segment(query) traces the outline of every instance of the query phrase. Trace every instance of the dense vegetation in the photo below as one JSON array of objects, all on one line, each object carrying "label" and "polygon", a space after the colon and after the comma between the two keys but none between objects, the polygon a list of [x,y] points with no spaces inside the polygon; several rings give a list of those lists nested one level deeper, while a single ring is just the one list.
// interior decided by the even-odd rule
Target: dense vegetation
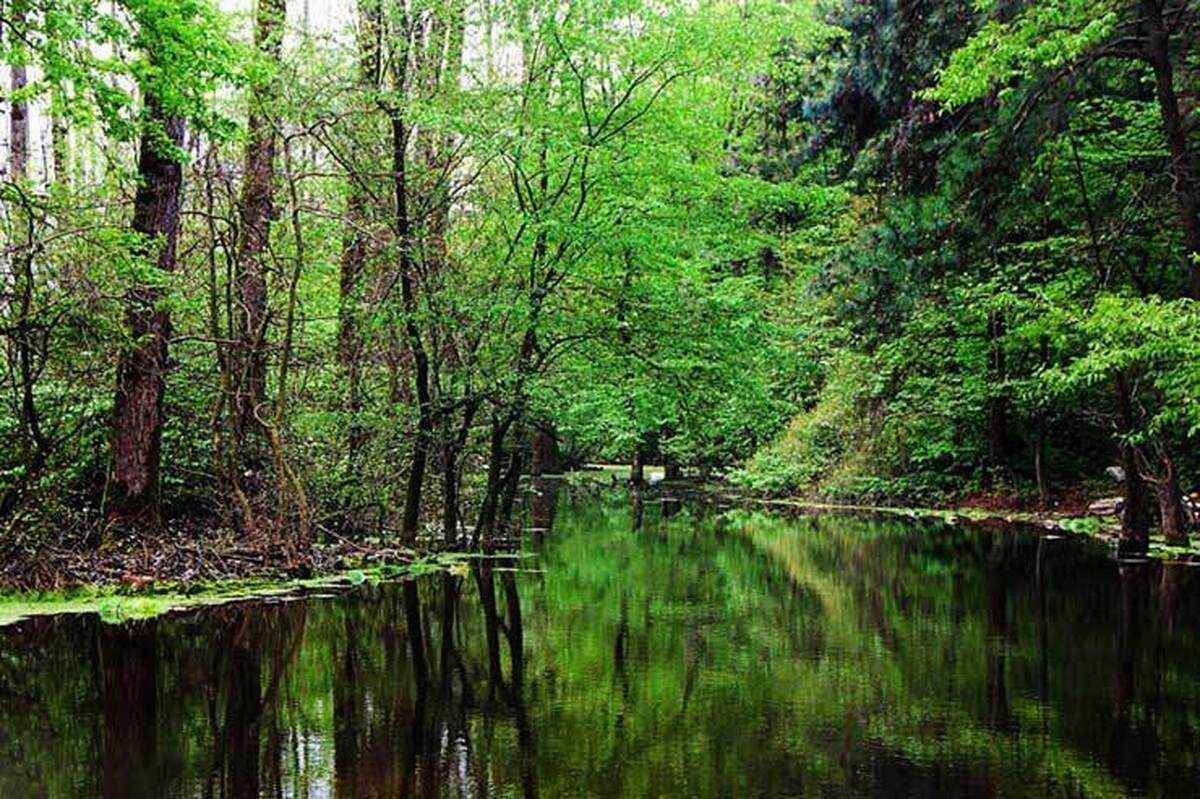
[{"label": "dense vegetation", "polygon": [[486,543],[510,516],[521,476],[596,458],[730,472],[747,486],[775,492],[928,502],[982,490],[1051,502],[1112,464],[1123,469],[1123,535],[1137,545],[1158,520],[1169,538],[1184,538],[1200,416],[1200,175],[1196,152],[1196,9],[1190,0],[1043,0],[1017,3],[674,0],[363,0],[321,3],[266,0],[230,13],[208,0],[5,0],[0,15],[8,152],[3,194],[3,441],[0,445],[0,546],[19,556],[48,546],[107,547],[165,530],[230,531],[296,562],[325,533],[385,535],[411,544],[423,530],[454,542],[465,527]]}]

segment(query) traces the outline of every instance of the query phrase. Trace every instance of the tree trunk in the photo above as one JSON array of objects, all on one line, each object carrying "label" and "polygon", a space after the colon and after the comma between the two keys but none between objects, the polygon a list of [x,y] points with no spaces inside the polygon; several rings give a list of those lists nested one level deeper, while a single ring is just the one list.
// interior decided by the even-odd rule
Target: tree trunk
[{"label": "tree trunk", "polygon": [[642,488],[645,484],[645,450],[640,441],[635,447],[631,466],[630,479],[631,485],[635,488]]},{"label": "tree trunk", "polygon": [[364,729],[364,717],[367,711],[366,692],[361,679],[362,671],[359,637],[355,614],[347,613],[340,639],[335,638],[332,647],[333,678],[332,683],[333,761],[333,792],[335,796],[356,797],[364,749],[367,742]]},{"label": "tree trunk", "polygon": [[[1150,519],[1147,487],[1140,471],[1137,455],[1133,445],[1122,441],[1120,447],[1122,468],[1124,472],[1123,491],[1123,504],[1119,548],[1121,552],[1131,554],[1144,554],[1148,548]],[[1127,380],[1122,374],[1116,378],[1117,402],[1122,434],[1127,435],[1133,431],[1135,425],[1130,387]]]},{"label": "tree trunk", "polygon": [[[251,86],[249,103],[248,134],[244,157],[244,173],[239,201],[240,235],[238,246],[239,337],[242,358],[239,366],[237,404],[239,428],[236,432],[249,468],[257,468],[262,453],[248,445],[249,434],[262,430],[254,415],[266,397],[266,326],[268,311],[267,280],[267,262],[270,243],[270,225],[274,215],[274,187],[279,95],[278,79],[273,75]],[[270,64],[271,69],[279,68],[286,15],[286,0],[257,0],[254,42],[258,51]]]},{"label": "tree trunk", "polygon": [[664,477],[664,481],[678,481],[683,479],[682,468],[674,456],[667,454],[663,454]]},{"label": "tree trunk", "polygon": [[[15,183],[28,179],[29,135],[29,123],[28,104],[25,99],[18,99],[11,102],[9,120],[9,179]],[[24,90],[28,83],[28,74],[26,65],[21,61],[25,48],[18,34],[10,30],[9,44],[18,56],[17,63],[10,65],[10,83],[14,96]],[[14,31],[20,31],[25,27],[28,1],[24,0],[14,0],[11,6],[12,23]]]},{"label": "tree trunk", "polygon": [[[15,344],[21,390],[21,420],[23,473],[17,481],[0,493],[0,517],[5,516],[15,508],[29,483],[35,480],[44,463],[45,446],[33,393],[36,371],[33,364],[34,332],[31,321],[34,292],[34,224],[31,207],[25,207],[13,214],[13,299],[10,304],[17,307]],[[28,178],[28,151],[29,129],[28,104],[23,98],[11,101],[9,117],[9,153],[8,176],[11,183],[20,184]],[[19,60],[24,54],[23,43],[17,34],[10,31],[9,44],[18,58],[10,67],[10,83],[13,96],[24,90],[28,83],[27,67]],[[27,9],[26,0],[14,0],[11,9],[13,30],[20,31],[25,25]]]},{"label": "tree trunk", "polygon": [[399,279],[405,318],[404,327],[405,338],[413,361],[415,389],[418,409],[418,421],[417,434],[414,438],[402,520],[401,536],[403,541],[410,543],[415,540],[418,527],[422,490],[433,426],[428,358],[416,317],[418,309],[417,305],[412,225],[408,210],[407,159],[408,132],[402,118],[394,111],[392,119],[393,174],[396,209],[396,234],[400,247]]},{"label": "tree trunk", "polygon": [[457,540],[460,516],[460,496],[462,453],[467,443],[479,405],[478,399],[469,399],[465,404],[457,430],[452,433],[448,421],[444,430],[442,463],[443,471],[443,533],[446,543],[451,544]]},{"label": "tree trunk", "polygon": [[511,422],[493,414],[491,426],[487,473],[487,482],[477,522],[475,534],[475,539],[485,545],[490,544],[495,525],[497,510],[502,483],[502,469],[504,450],[504,440]]},{"label": "tree trunk", "polygon": [[64,100],[57,91],[52,95],[50,108],[51,120],[51,145],[53,176],[54,182],[60,186],[65,186],[69,185],[70,155],[68,122],[63,109]]},{"label": "tree trunk", "polygon": [[344,409],[347,415],[347,447],[351,472],[357,462],[359,451],[366,441],[359,417],[362,405],[361,392],[361,360],[362,348],[358,306],[361,300],[361,278],[365,261],[366,246],[365,221],[365,196],[352,182],[346,210],[347,228],[340,265],[338,316],[339,321],[338,342],[338,357],[340,369],[345,380]]},{"label": "tree trunk", "polygon": [[[35,316],[35,218],[29,195],[22,190],[17,196],[19,200],[12,209],[10,220],[14,235],[11,243],[12,289],[8,305],[13,314],[7,321],[12,328],[10,360],[15,361],[14,388],[19,388],[21,472],[0,492],[0,518],[4,518],[17,508],[24,496],[27,488],[37,480],[46,464],[51,443],[43,431],[35,391],[41,369],[38,363],[41,346]],[[21,180],[20,176],[14,176],[13,183]]]},{"label": "tree trunk", "polygon": [[1193,299],[1200,300],[1200,234],[1200,171],[1197,167],[1196,158],[1189,144],[1186,127],[1173,82],[1173,67],[1170,49],[1170,34],[1163,16],[1163,5],[1160,0],[1142,0],[1141,9],[1147,29],[1146,57],[1154,73],[1156,98],[1158,103],[1170,159],[1170,174],[1184,239],[1184,255],[1188,278],[1188,295]]},{"label": "tree trunk", "polygon": [[443,512],[443,539],[448,544],[452,544],[457,538],[458,510],[458,455],[457,448],[451,443],[443,443],[442,456],[442,490]]},{"label": "tree trunk", "polygon": [[539,425],[534,427],[531,438],[530,475],[535,476],[540,476],[544,474],[558,474],[562,472],[562,465],[558,447],[558,441],[551,432]]},{"label": "tree trunk", "polygon": [[1168,544],[1179,546],[1187,546],[1189,542],[1188,530],[1189,522],[1189,515],[1183,503],[1183,496],[1179,484],[1176,469],[1172,459],[1168,457],[1163,457],[1163,477],[1154,485],[1160,512],[1162,534]]},{"label": "tree trunk", "polygon": [[[345,382],[344,409],[348,416],[347,439],[350,473],[355,470],[359,451],[367,439],[358,417],[362,407],[362,334],[359,326],[363,276],[368,252],[368,212],[369,194],[361,175],[350,174],[346,212],[346,225],[339,268],[338,339],[338,359]],[[381,71],[381,8],[379,0],[359,0],[357,5],[359,21],[357,44],[359,57],[358,82],[360,90],[368,94],[378,88]]]},{"label": "tree trunk", "polygon": [[0,494],[0,518],[4,518],[17,507],[26,489],[37,480],[46,464],[49,456],[50,443],[42,429],[40,412],[35,399],[35,389],[39,370],[36,363],[37,341],[33,319],[34,279],[32,233],[32,219],[27,208],[21,225],[27,228],[23,243],[17,245],[20,249],[15,255],[14,281],[16,312],[14,343],[16,351],[17,376],[20,387],[20,419],[22,462],[23,470],[20,476]]},{"label": "tree trunk", "polygon": [[1035,447],[1035,475],[1040,507],[1046,510],[1050,507],[1052,500],[1046,461],[1047,436],[1045,412],[1038,412],[1037,427]]},{"label": "tree trunk", "polygon": [[[110,522],[124,526],[155,528],[162,522],[159,495],[160,448],[164,420],[162,406],[170,329],[170,314],[160,306],[162,290],[151,283],[132,286],[127,293],[127,323],[131,343],[119,358],[112,441],[112,459],[108,513]],[[183,147],[184,123],[180,118],[165,115],[154,96],[146,96],[146,113],[151,129],[142,134],[138,167],[139,183],[134,202],[132,230],[141,236],[141,255],[152,258],[159,271],[172,272],[175,268],[180,209],[182,170],[175,153],[159,144],[161,135],[174,147]]]},{"label": "tree trunk", "polygon": [[664,469],[664,481],[677,481],[682,479],[682,470],[676,458],[668,452],[668,446],[669,442],[674,435],[674,430],[668,425],[664,425],[660,431],[659,448],[662,454],[662,461]]},{"label": "tree trunk", "polygon": [[1134,726],[1134,712],[1137,696],[1137,679],[1144,646],[1144,629],[1149,621],[1146,605],[1148,597],[1149,564],[1121,564],[1118,568],[1121,584],[1121,611],[1119,632],[1117,638],[1117,658],[1112,696],[1113,700],[1113,720],[1111,724],[1108,766],[1113,773],[1136,774],[1144,767],[1145,759],[1138,747],[1131,742],[1138,741],[1143,733]]},{"label": "tree trunk", "polygon": [[[1007,436],[1008,420],[1008,398],[1002,391],[993,389],[988,401],[988,466],[992,471],[1000,469],[1007,464],[1008,446]],[[1006,360],[1001,340],[1005,333],[1005,319],[999,312],[991,312],[988,317],[987,332],[990,349],[991,376],[994,386],[1001,386],[1006,379]]]},{"label": "tree trunk", "polygon": [[417,583],[411,579],[403,583],[403,595],[407,633],[413,670],[419,692],[424,694],[429,682],[428,650],[423,631],[421,605]]},{"label": "tree trunk", "polygon": [[[1040,505],[1044,510],[1050,507],[1052,498],[1046,461],[1047,443],[1047,410],[1043,407],[1039,407],[1036,420],[1035,463],[1035,475]],[[1043,368],[1047,367],[1049,362],[1048,341],[1043,337],[1040,343],[1040,361]]]},{"label": "tree trunk", "polygon": [[509,454],[509,463],[503,480],[501,500],[499,505],[498,518],[503,527],[509,528],[512,522],[515,500],[520,481],[523,461],[523,453],[519,443],[521,437],[517,435],[513,437],[518,442],[512,448]]}]

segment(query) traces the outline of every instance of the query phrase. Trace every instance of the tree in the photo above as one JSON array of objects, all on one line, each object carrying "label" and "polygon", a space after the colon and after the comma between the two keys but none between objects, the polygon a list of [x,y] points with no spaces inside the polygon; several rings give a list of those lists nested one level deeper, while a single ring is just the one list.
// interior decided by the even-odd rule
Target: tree
[{"label": "tree", "polygon": [[286,0],[257,0],[254,25],[254,45],[258,55],[257,70],[250,87],[247,137],[239,207],[240,235],[237,249],[240,353],[235,374],[237,425],[233,438],[240,455],[234,466],[235,474],[255,467],[260,459],[253,454],[253,442],[248,437],[261,432],[262,422],[257,418],[266,399],[267,354],[269,310],[267,277],[272,221],[275,216],[276,150],[279,135],[280,65],[287,10]]},{"label": "tree", "polygon": [[185,117],[201,102],[222,54],[219,44],[205,43],[214,33],[212,10],[199,0],[163,5],[153,0],[131,0],[127,7],[148,76],[141,87],[144,95],[132,228],[136,237],[134,255],[139,261],[132,285],[126,290],[126,309],[129,343],[119,359],[111,444],[112,462],[108,516],[111,525],[152,530],[161,525],[160,466],[163,429],[163,401],[171,323],[169,311],[164,306],[164,282],[175,269],[179,233]]}]

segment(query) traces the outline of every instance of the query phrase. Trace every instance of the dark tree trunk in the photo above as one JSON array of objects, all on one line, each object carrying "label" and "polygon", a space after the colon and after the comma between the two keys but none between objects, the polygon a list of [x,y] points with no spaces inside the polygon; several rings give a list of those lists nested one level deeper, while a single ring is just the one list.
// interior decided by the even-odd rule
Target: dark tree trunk
[{"label": "dark tree trunk", "polygon": [[635,446],[630,474],[630,482],[633,487],[638,488],[645,486],[645,449],[640,443]]},{"label": "dark tree trunk", "polygon": [[541,537],[552,531],[556,514],[560,480],[556,478],[543,479],[535,477],[531,485],[530,507],[531,525],[534,529],[536,536]]},{"label": "dark tree trunk", "polygon": [[498,519],[505,528],[509,528],[512,524],[515,500],[521,477],[523,458],[523,453],[519,445],[514,445],[509,454],[509,461],[503,481],[502,492],[498,513]]},{"label": "dark tree trunk", "polygon": [[633,530],[639,531],[643,528],[644,514],[644,494],[642,486],[636,484],[631,491],[631,523]]},{"label": "dark tree trunk", "polygon": [[1142,0],[1141,9],[1147,30],[1146,57],[1154,73],[1156,98],[1158,103],[1170,159],[1170,174],[1184,239],[1185,266],[1188,272],[1188,295],[1193,299],[1200,300],[1200,263],[1196,260],[1200,253],[1200,171],[1189,142],[1186,126],[1174,85],[1172,57],[1170,50],[1170,32],[1163,17],[1163,5],[1161,0]]},{"label": "dark tree trunk", "polygon": [[13,209],[11,218],[14,231],[12,251],[12,291],[9,301],[10,309],[15,312],[9,321],[13,330],[11,341],[15,357],[15,388],[19,396],[20,446],[22,471],[0,493],[0,518],[7,516],[19,505],[28,487],[38,479],[48,460],[51,443],[43,429],[35,391],[39,377],[43,335],[38,330],[35,317],[34,220],[31,207],[23,203]]},{"label": "dark tree trunk", "polygon": [[1193,567],[1191,563],[1182,561],[1163,561],[1159,585],[1160,606],[1163,623],[1166,631],[1171,633],[1175,630],[1185,603],[1187,583],[1192,579]]},{"label": "dark tree trunk", "polygon": [[428,651],[423,631],[420,599],[417,582],[410,580],[403,583],[403,596],[407,636],[409,641],[411,658],[418,691],[425,695],[429,682],[429,666]]},{"label": "dark tree trunk", "polygon": [[443,533],[445,543],[453,543],[457,540],[459,523],[461,516],[460,506],[462,455],[471,431],[479,406],[478,399],[469,399],[463,410],[463,414],[456,431],[452,431],[448,421],[443,432],[442,451]]},{"label": "dark tree trunk", "polygon": [[[988,399],[988,465],[991,470],[1001,469],[1007,464],[1008,448],[1007,432],[1008,428],[1008,397],[1003,391],[994,388]],[[1005,333],[1005,321],[1003,316],[997,312],[989,313],[987,334],[990,348],[991,378],[995,386],[1001,386],[1006,379],[1006,359],[1001,340]]]},{"label": "dark tree trunk", "polygon": [[443,444],[442,466],[443,538],[448,543],[452,543],[457,539],[458,509],[459,498],[458,493],[458,452],[456,447],[451,444]]},{"label": "dark tree trunk", "polygon": [[664,469],[664,481],[676,481],[682,479],[682,470],[676,458],[668,452],[668,446],[671,439],[674,435],[674,430],[668,425],[664,425],[660,431],[659,447],[662,454],[662,461]]},{"label": "dark tree trunk", "polygon": [[[160,524],[159,479],[161,438],[164,419],[162,407],[170,326],[169,313],[160,306],[161,289],[151,284],[130,287],[126,299],[127,324],[131,343],[119,358],[112,440],[112,462],[108,513],[110,521],[119,525],[152,528]],[[138,168],[139,184],[134,200],[133,231],[141,236],[140,252],[164,272],[174,272],[179,222],[182,169],[176,155],[158,142],[163,133],[172,147],[183,147],[184,124],[181,118],[165,116],[154,96],[146,97],[147,120],[153,128],[142,135]]]},{"label": "dark tree trunk", "polygon": [[[1147,486],[1140,472],[1137,454],[1132,444],[1121,442],[1120,447],[1122,468],[1124,472],[1123,491],[1123,504],[1119,547],[1122,551],[1131,554],[1143,554],[1148,549],[1150,518]],[[1117,403],[1122,434],[1129,434],[1134,428],[1135,424],[1131,393],[1127,380],[1123,375],[1116,378]]]},{"label": "dark tree trunk", "polygon": [[[1036,420],[1035,464],[1035,474],[1040,506],[1044,509],[1050,507],[1052,498],[1046,461],[1047,447],[1047,412],[1045,408],[1039,408]],[[1044,337],[1040,343],[1040,361],[1043,368],[1047,367],[1049,362],[1048,343]]]},{"label": "dark tree trunk", "polygon": [[540,476],[544,474],[560,474],[563,469],[557,439],[553,433],[540,425],[533,427],[531,442],[530,474],[534,476]]},{"label": "dark tree trunk", "polygon": [[1183,496],[1179,484],[1176,468],[1172,459],[1168,457],[1163,457],[1163,475],[1155,485],[1155,492],[1160,511],[1161,531],[1167,543],[1178,546],[1187,546],[1189,542],[1188,529],[1190,521],[1188,513],[1183,503]]},{"label": "dark tree trunk", "polygon": [[409,543],[415,540],[418,527],[423,484],[434,426],[432,414],[431,395],[428,357],[417,321],[417,305],[412,223],[408,212],[407,151],[408,131],[402,118],[394,114],[392,120],[393,174],[396,209],[396,234],[400,247],[399,279],[405,316],[404,333],[413,363],[415,388],[418,410],[417,434],[414,439],[406,490],[401,532],[402,540]]},{"label": "dark tree trunk", "polygon": [[517,734],[519,765],[522,781],[522,795],[531,799],[537,799],[536,753],[534,728],[529,719],[524,694],[524,680],[525,668],[523,622],[520,600],[515,575],[511,569],[503,573],[501,579],[505,598],[506,616],[505,632],[509,647],[511,671],[507,691],[509,702],[512,708]]},{"label": "dark tree trunk", "polygon": [[[249,434],[261,428],[256,415],[266,396],[266,327],[268,314],[267,271],[271,221],[275,214],[274,203],[275,162],[278,121],[275,116],[279,100],[278,80],[273,76],[251,87],[244,173],[239,203],[240,235],[238,246],[239,337],[242,358],[239,370],[237,404],[239,429],[237,433],[249,466],[256,469],[261,457],[257,447],[247,446]],[[258,0],[255,27],[255,47],[275,69],[279,66],[286,15],[286,0]]]},{"label": "dark tree trunk", "polygon": [[511,422],[493,414],[490,435],[486,486],[477,522],[475,534],[475,539],[485,545],[490,544],[495,527],[497,511],[503,479],[502,475],[505,437]]}]

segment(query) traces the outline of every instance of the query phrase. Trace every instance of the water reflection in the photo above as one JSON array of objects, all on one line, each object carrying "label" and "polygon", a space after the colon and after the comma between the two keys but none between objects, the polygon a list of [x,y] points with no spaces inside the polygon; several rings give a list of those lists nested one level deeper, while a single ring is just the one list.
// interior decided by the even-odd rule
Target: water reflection
[{"label": "water reflection", "polygon": [[1188,795],[1200,774],[1193,752],[1200,726],[1200,596],[1191,566],[1115,563],[1083,542],[994,529],[962,529],[884,520],[819,518],[783,519],[733,512],[719,521],[644,498],[581,499],[553,483],[527,498],[528,520],[545,537],[523,555],[477,562],[465,576],[446,574],[299,602],[251,603],[118,627],[87,617],[32,621],[0,631],[0,796],[242,797],[259,796],[744,796],[822,793]]},{"label": "water reflection", "polygon": [[152,621],[122,627],[103,625],[96,630],[96,672],[99,676],[103,723],[102,732],[103,743],[101,792],[104,797],[150,796],[159,781],[156,722],[158,707],[157,665],[157,624]]}]

